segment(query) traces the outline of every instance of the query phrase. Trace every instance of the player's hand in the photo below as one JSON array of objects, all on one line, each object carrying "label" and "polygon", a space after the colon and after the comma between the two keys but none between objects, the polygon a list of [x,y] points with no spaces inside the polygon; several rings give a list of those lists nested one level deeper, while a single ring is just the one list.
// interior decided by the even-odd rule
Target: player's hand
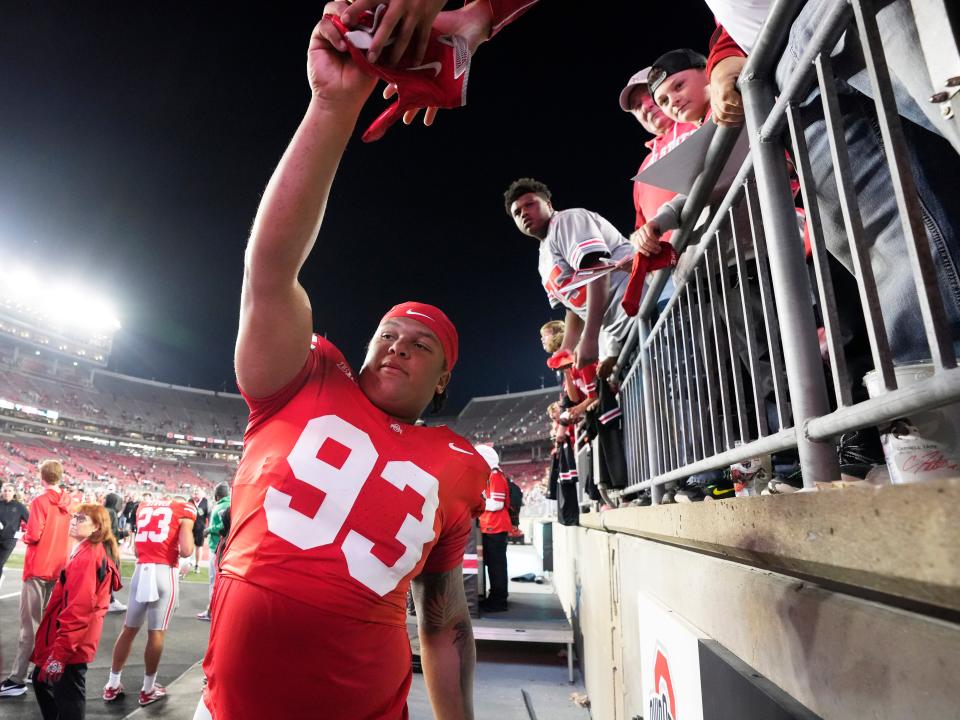
[{"label": "player's hand", "polygon": [[610,382],[610,377],[615,371],[618,358],[617,356],[611,356],[604,359],[598,364],[597,373],[598,378],[604,381]]},{"label": "player's hand", "polygon": [[598,339],[595,337],[589,337],[585,332],[579,342],[575,352],[575,368],[581,369],[593,363],[597,362],[599,353],[598,344]]},{"label": "player's hand", "polygon": [[738,127],[744,124],[744,111],[742,103],[742,97],[736,85],[741,71],[746,62],[746,57],[726,57],[715,65],[712,71],[710,81],[712,116],[715,123],[720,126]]},{"label": "player's hand", "polygon": [[[492,12],[488,0],[474,0],[462,8],[451,11],[440,12],[432,26],[438,32],[448,35],[458,35],[466,39],[471,56],[480,45],[490,37],[492,21]],[[438,108],[429,106],[424,112],[423,125],[430,126],[434,123]],[[404,112],[403,121],[408,126],[413,123],[422,108]],[[397,93],[396,84],[388,84],[383,91],[383,99],[389,99]],[[363,2],[369,2],[375,7],[377,3],[373,0],[359,0],[351,6],[350,17],[354,17],[355,9]],[[428,35],[424,35],[423,48],[417,48],[416,62],[422,60]]]},{"label": "player's hand", "polygon": [[[374,64],[391,41],[386,64],[395,65],[409,48],[412,48],[414,64],[421,63],[425,52],[430,29],[444,5],[446,0],[387,0],[387,9],[384,13],[367,54],[367,59]],[[385,0],[357,0],[341,12],[341,19],[345,25],[352,26],[364,11],[373,11]]]},{"label": "player's hand", "polygon": [[346,43],[327,16],[341,14],[348,6],[347,2],[328,2],[324,9],[324,16],[314,29],[309,42],[307,66],[308,78],[313,97],[335,106],[359,107],[367,99],[375,84],[376,80],[365,73],[352,61],[347,51]]},{"label": "player's hand", "polygon": [[661,249],[660,240],[663,233],[659,225],[655,220],[651,220],[633,232],[629,239],[636,249],[638,253],[648,257],[659,253]]}]

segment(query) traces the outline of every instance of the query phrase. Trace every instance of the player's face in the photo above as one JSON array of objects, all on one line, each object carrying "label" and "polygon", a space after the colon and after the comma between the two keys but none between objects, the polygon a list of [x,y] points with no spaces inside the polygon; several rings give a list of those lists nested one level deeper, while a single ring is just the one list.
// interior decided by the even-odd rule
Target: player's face
[{"label": "player's face", "polygon": [[444,370],[444,352],[439,340],[433,332],[416,320],[403,317],[388,319],[381,324],[370,344],[359,378],[359,386],[372,403],[393,417],[411,422],[417,419],[436,393],[442,391],[449,381],[450,373]]},{"label": "player's face", "polygon": [[97,529],[95,524],[92,519],[82,513],[75,513],[71,518],[68,532],[69,536],[77,540],[82,540],[87,538]]},{"label": "player's face", "polygon": [[695,68],[677,72],[670,76],[656,89],[655,98],[657,103],[669,117],[678,122],[685,122],[694,123],[699,122],[705,117],[710,105],[710,91],[704,70]]},{"label": "player's face", "polygon": [[675,122],[663,112],[651,95],[646,85],[641,85],[634,88],[629,98],[630,111],[645,130],[655,136],[659,136],[669,131]]},{"label": "player's face", "polygon": [[0,493],[0,497],[7,502],[12,502],[14,495],[14,488],[9,485],[4,485]]},{"label": "player's face", "polygon": [[553,213],[553,209],[551,203],[536,193],[526,193],[515,200],[511,205],[511,215],[518,229],[526,235],[540,239],[546,237],[550,219]]},{"label": "player's face", "polygon": [[542,347],[545,352],[551,352],[551,348],[553,339],[556,335],[554,333],[548,330],[544,330],[540,332],[540,336]]}]

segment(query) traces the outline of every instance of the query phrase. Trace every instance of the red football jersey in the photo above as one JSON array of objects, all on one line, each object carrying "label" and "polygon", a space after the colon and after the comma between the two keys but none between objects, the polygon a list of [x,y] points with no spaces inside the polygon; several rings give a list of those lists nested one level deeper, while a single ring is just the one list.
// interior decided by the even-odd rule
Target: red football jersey
[{"label": "red football jersey", "polygon": [[342,354],[327,340],[315,337],[305,366],[289,385],[271,397],[262,399],[246,398],[251,409],[243,454],[233,485],[230,534],[219,571],[334,614],[368,622],[405,626],[405,596],[411,579],[424,571],[437,574],[460,566],[473,519],[483,510],[482,493],[489,470],[469,442],[445,427],[420,427],[399,422],[373,405],[363,393]]},{"label": "red football jersey", "polygon": [[494,534],[502,532],[509,532],[512,528],[512,523],[509,514],[510,498],[509,487],[506,477],[498,470],[493,470],[489,475],[484,494],[487,499],[503,502],[503,506],[500,510],[483,512],[480,518],[480,529],[485,534]]},{"label": "red football jersey", "polygon": [[153,499],[146,502],[141,502],[137,509],[136,523],[137,531],[135,542],[138,563],[157,563],[176,567],[179,563],[179,533],[181,520],[195,521],[197,515],[196,510],[191,504],[176,500]]}]

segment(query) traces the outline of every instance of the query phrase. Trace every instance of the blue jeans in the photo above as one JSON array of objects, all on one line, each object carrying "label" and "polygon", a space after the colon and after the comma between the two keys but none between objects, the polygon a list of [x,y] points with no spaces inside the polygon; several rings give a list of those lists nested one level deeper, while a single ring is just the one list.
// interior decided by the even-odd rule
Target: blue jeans
[{"label": "blue jeans", "polygon": [[[847,33],[832,53],[854,185],[863,222],[868,253],[876,280],[881,309],[894,360],[898,363],[930,358],[914,282],[908,269],[905,241],[869,84],[858,45]],[[960,198],[944,179],[960,177],[960,141],[951,135],[953,129],[926,100],[932,92],[906,0],[895,0],[876,16],[889,62],[898,111],[903,118],[911,166],[920,201],[922,217],[934,263],[948,321],[954,338],[960,338]],[[819,92],[813,91],[800,107],[822,219],[825,246],[852,273],[852,257],[841,213]],[[777,69],[777,81],[781,87],[794,68],[814,29],[822,7],[832,0],[809,0],[791,29],[789,42]]]}]

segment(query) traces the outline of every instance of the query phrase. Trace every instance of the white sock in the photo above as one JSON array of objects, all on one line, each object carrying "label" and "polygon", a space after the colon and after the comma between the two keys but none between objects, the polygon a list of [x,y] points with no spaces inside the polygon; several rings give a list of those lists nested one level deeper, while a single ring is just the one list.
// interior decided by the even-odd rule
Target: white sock
[{"label": "white sock", "polygon": [[115,673],[111,670],[109,674],[109,679],[106,687],[113,689],[119,687],[121,679],[122,670]]},{"label": "white sock", "polygon": [[156,673],[152,675],[144,675],[144,679],[143,684],[142,691],[147,693],[151,692],[154,688],[156,677]]}]

